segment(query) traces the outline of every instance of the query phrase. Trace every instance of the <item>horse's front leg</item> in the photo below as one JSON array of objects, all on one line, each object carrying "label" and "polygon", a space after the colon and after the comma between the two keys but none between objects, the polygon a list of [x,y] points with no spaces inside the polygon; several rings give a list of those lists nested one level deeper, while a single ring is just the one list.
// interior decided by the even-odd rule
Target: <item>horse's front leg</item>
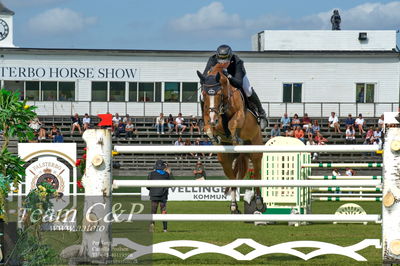
[{"label": "horse's front leg", "polygon": [[232,141],[233,145],[243,145],[243,141],[240,137],[240,132],[244,124],[245,119],[245,115],[244,110],[240,110],[236,112],[231,119],[228,124],[228,127],[232,137]]},{"label": "horse's front leg", "polygon": [[[257,180],[261,180],[261,170],[262,158],[262,154],[260,153],[254,153],[249,155],[252,162],[254,169],[255,179]],[[257,187],[256,186],[255,191],[256,209],[261,212],[265,211],[265,207],[262,196],[261,197],[261,192],[259,187]]]},{"label": "horse's front leg", "polygon": [[[236,177],[233,171],[232,165],[235,158],[235,154],[223,153],[218,153],[217,156],[218,156],[218,160],[222,166],[226,177],[227,177],[231,180],[235,180],[237,178]],[[231,208],[231,213],[235,214],[240,213],[237,202],[236,201],[236,194],[237,189],[228,187],[225,190],[225,195],[228,195],[230,192],[231,198],[231,203],[230,210]]]},{"label": "horse's front leg", "polygon": [[233,214],[239,214],[241,213],[239,209],[238,210],[238,205],[236,200],[237,194],[237,188],[235,187],[231,187],[230,191],[231,199],[231,207],[230,207],[232,215]]}]

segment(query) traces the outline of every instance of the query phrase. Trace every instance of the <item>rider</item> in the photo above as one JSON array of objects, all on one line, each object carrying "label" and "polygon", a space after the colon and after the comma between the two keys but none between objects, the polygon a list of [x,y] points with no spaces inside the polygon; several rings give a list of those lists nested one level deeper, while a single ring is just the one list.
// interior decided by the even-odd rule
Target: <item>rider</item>
[{"label": "rider", "polygon": [[[212,55],[209,59],[207,63],[206,67],[203,73],[206,76],[212,67],[218,63],[226,65],[223,73],[229,80],[231,85],[237,88],[242,90],[249,101],[251,103],[257,108],[258,118],[260,121],[260,125],[261,129],[265,129],[267,125],[267,121],[265,112],[257,95],[253,88],[250,85],[249,79],[247,77],[246,72],[243,61],[235,54],[233,54],[231,47],[227,45],[220,45],[217,49],[216,54]],[[202,111],[204,106],[201,103]]]}]

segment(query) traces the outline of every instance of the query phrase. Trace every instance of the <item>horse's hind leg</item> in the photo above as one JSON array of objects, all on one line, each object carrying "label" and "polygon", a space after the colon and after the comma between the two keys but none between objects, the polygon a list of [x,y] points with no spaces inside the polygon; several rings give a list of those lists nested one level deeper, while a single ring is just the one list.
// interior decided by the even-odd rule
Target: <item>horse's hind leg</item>
[{"label": "horse's hind leg", "polygon": [[[255,177],[256,180],[261,180],[261,168],[262,158],[262,154],[256,153],[255,154],[251,154],[250,157],[253,164]],[[265,211],[265,207],[262,196],[261,197],[261,192],[259,187],[256,187],[255,191],[256,197],[256,208],[257,210],[262,212]]]}]

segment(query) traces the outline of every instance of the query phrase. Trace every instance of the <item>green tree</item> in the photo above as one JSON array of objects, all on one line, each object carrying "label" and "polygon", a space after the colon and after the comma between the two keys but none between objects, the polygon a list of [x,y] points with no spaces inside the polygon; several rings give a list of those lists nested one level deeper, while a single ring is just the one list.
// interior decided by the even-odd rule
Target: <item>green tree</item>
[{"label": "green tree", "polygon": [[10,189],[12,183],[16,188],[25,174],[24,162],[16,155],[9,152],[8,147],[12,138],[17,138],[20,143],[34,138],[34,132],[29,126],[29,122],[37,116],[34,111],[36,107],[27,105],[26,101],[20,101],[20,94],[4,89],[0,89],[0,132],[2,132],[2,141],[0,153],[0,217],[6,220],[5,201]]}]

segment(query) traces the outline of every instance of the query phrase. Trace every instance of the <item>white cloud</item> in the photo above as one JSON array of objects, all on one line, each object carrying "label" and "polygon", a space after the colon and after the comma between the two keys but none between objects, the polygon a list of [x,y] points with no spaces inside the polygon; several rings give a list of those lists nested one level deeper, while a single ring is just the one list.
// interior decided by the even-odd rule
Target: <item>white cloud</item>
[{"label": "white cloud", "polygon": [[66,8],[55,8],[46,11],[32,18],[28,22],[28,26],[30,30],[34,33],[42,34],[46,35],[57,34],[72,33],[84,30],[84,28],[95,23],[97,19],[94,17],[86,17],[70,9]]},{"label": "white cloud", "polygon": [[[176,33],[193,33],[194,36],[200,36],[199,33],[208,36],[214,36],[217,32],[219,37],[245,38],[262,30],[271,29],[286,29],[327,30],[331,28],[330,18],[332,14],[333,9],[295,19],[290,17],[278,16],[267,14],[254,19],[246,19],[242,18],[237,14],[230,14],[225,11],[222,3],[218,2],[214,2],[209,5],[202,8],[193,14],[187,14],[180,18],[174,20],[169,23],[169,29]],[[372,3],[365,3],[346,10],[338,8],[342,19],[341,28],[344,29],[392,29],[392,30],[400,28],[400,1],[393,1],[395,2],[383,3],[378,2]]]},{"label": "white cloud", "polygon": [[201,32],[206,32],[210,33],[216,31],[223,31],[227,35],[240,35],[241,30],[240,26],[242,22],[238,14],[229,14],[225,12],[223,4],[219,2],[214,2],[206,6],[201,8],[197,13],[191,14],[187,14],[180,18],[171,21],[169,24],[170,29],[176,32],[192,32],[198,34]]}]

